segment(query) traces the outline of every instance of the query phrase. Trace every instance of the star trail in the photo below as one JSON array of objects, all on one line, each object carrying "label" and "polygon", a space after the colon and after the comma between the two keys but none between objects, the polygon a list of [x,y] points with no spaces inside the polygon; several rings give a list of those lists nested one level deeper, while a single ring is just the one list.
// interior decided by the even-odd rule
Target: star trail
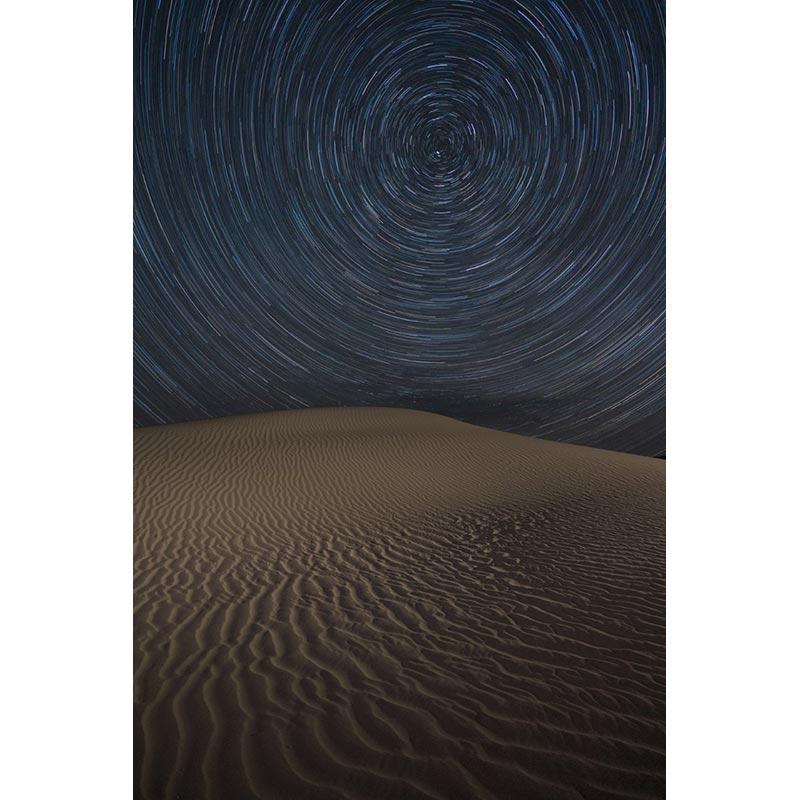
[{"label": "star trail", "polygon": [[319,406],[372,405],[420,408],[519,433],[652,455],[664,453],[665,262],[664,7],[658,0],[458,0],[404,1],[136,0],[134,16],[134,424],[145,425],[260,411]]}]

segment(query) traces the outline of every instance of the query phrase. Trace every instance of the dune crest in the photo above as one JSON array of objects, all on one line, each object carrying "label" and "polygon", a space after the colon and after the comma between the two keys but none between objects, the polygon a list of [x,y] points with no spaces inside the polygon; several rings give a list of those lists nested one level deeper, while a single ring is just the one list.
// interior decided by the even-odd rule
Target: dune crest
[{"label": "dune crest", "polygon": [[135,796],[148,800],[191,798],[295,800],[299,798],[507,798],[583,800],[664,797],[664,461],[499,433],[425,412],[364,408],[278,412],[139,429],[134,432]]}]

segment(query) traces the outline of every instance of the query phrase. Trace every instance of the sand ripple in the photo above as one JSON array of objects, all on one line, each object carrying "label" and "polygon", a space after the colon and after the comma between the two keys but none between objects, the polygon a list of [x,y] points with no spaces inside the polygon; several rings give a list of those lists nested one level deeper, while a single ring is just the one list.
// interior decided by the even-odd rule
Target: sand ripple
[{"label": "sand ripple", "polygon": [[540,798],[545,800],[664,797],[664,465],[662,461],[552,443],[491,431],[422,412],[375,409],[345,409],[273,413],[150,428],[135,431],[135,795],[148,800],[282,798]]}]

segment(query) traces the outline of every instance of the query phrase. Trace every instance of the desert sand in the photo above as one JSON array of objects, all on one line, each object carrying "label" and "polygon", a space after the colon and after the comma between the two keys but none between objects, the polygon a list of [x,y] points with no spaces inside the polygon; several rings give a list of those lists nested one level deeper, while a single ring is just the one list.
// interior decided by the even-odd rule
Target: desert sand
[{"label": "desert sand", "polygon": [[513,798],[563,800],[664,797],[664,461],[496,432],[425,412],[366,408],[278,412],[145,428],[135,430],[134,551],[134,796],[151,800],[347,798]]}]

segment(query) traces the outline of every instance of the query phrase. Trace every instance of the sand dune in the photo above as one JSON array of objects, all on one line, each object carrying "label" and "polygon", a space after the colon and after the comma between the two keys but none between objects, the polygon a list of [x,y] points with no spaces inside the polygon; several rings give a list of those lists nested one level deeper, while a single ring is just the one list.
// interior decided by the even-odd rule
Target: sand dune
[{"label": "sand dune", "polygon": [[238,800],[242,798],[523,798],[535,800],[664,797],[664,461],[503,434],[423,412],[382,409],[341,409],[270,413],[135,430],[135,796],[152,800]]}]

